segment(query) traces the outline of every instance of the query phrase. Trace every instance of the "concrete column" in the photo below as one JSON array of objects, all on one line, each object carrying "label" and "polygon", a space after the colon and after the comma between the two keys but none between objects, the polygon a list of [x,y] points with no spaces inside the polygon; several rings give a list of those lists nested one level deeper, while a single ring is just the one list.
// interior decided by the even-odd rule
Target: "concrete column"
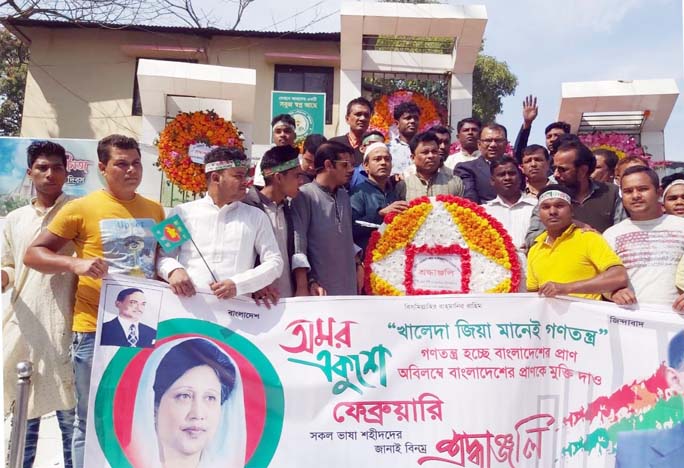
[{"label": "concrete column", "polygon": [[472,116],[472,86],[473,78],[472,73],[468,74],[453,74],[451,80],[451,89],[450,118],[449,125],[455,128],[458,121],[464,118]]},{"label": "concrete column", "polygon": [[652,155],[652,161],[665,161],[665,156],[664,131],[653,131],[651,132],[642,132],[641,137],[641,145],[646,148],[646,152]]},{"label": "concrete column", "polygon": [[335,135],[341,135],[347,133],[349,129],[345,119],[347,103],[353,99],[361,96],[362,91],[361,82],[362,72],[358,69],[340,69],[340,90],[339,111],[338,128]]}]

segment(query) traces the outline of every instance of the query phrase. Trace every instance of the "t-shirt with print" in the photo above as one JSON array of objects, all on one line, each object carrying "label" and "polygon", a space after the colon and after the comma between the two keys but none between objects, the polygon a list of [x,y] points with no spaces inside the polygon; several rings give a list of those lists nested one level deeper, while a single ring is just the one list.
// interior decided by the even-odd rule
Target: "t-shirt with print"
[{"label": "t-shirt with print", "polygon": [[635,221],[628,218],[609,228],[603,233],[604,237],[619,256],[627,270],[630,283],[639,302],[652,303],[672,304],[678,295],[675,280],[678,263],[684,254],[684,218],[677,217],[672,215],[663,215],[656,219],[645,221]]},{"label": "t-shirt with print", "polygon": [[[119,200],[104,190],[100,190],[73,201],[64,206],[48,226],[48,231],[60,237],[73,240],[78,258],[86,259],[101,257],[109,264],[109,274],[125,274],[154,279],[157,243],[151,231],[153,225],[163,220],[165,216],[163,208],[157,203],[139,195],[129,201]],[[101,280],[80,275],[77,288],[72,330],[76,332],[95,332],[97,323],[97,315]]]}]

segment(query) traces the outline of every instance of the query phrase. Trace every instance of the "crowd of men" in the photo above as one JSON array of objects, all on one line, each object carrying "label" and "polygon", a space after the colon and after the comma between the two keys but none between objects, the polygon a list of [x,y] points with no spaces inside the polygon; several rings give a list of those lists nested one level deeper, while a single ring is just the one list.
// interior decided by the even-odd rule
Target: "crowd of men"
[{"label": "crowd of men", "polygon": [[[307,136],[301,155],[295,147],[295,122],[290,115],[278,115],[271,121],[273,145],[260,159],[260,177],[252,185],[249,160],[240,148],[216,147],[205,156],[206,196],[174,207],[167,215],[161,205],[136,193],[144,173],[138,142],[127,136],[111,135],[99,141],[97,153],[105,188],[73,201],[61,191],[67,177],[65,148],[50,141],[36,141],[27,149],[28,176],[32,179],[37,198],[8,215],[3,236],[2,290],[14,289],[4,324],[6,409],[14,403],[13,362],[28,358],[37,365],[30,405],[24,466],[32,466],[41,416],[55,410],[62,430],[65,465],[82,468],[90,382],[101,281],[109,272],[165,280],[179,296],[192,296],[200,289],[207,289],[222,300],[244,295],[269,308],[282,297],[363,294],[363,259],[370,235],[388,214],[403,212],[414,198],[444,194],[464,197],[480,205],[507,229],[523,263],[526,289],[548,297],[567,295],[614,302],[625,307],[637,303],[665,304],[680,312],[684,310],[684,175],[676,174],[660,180],[647,162],[633,155],[619,160],[612,151],[591,152],[563,122],[553,122],[545,128],[546,145],[527,144],[537,112],[537,100],[531,96],[523,102],[523,124],[511,151],[506,127],[467,117],[456,124],[457,152],[450,154],[452,130],[441,125],[420,133],[420,108],[410,101],[393,109],[397,133],[388,142],[382,132],[368,130],[374,106],[362,97],[350,101],[345,110],[349,133],[328,140],[320,134]],[[188,243],[167,254],[157,249],[149,227],[168,216],[180,215],[198,248]],[[134,232],[148,255],[131,255],[118,241]],[[140,338],[140,331],[132,322],[130,335]]]}]

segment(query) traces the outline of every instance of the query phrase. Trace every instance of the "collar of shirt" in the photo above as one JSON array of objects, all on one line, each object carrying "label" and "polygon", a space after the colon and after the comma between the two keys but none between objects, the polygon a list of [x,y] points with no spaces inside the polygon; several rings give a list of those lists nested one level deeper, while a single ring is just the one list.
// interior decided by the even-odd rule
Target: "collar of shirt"
[{"label": "collar of shirt", "polygon": [[467,152],[464,148],[462,148],[456,153],[453,154],[458,155],[474,159],[481,156],[481,152],[477,149],[475,150],[471,153]]},{"label": "collar of shirt", "polygon": [[130,330],[130,326],[133,325],[135,326],[136,334],[138,334],[139,328],[139,322],[135,322],[125,319],[119,315],[118,318],[120,325],[121,325],[125,335],[128,336],[128,334]]},{"label": "collar of shirt", "polygon": [[36,205],[37,197],[31,198],[31,206],[39,216],[44,216],[48,214],[52,209],[61,203],[66,199],[67,195],[63,192],[55,201],[52,206],[46,208],[40,207]]},{"label": "collar of shirt", "polygon": [[554,241],[553,243],[548,243],[548,232],[546,230],[535,239],[535,242],[540,242],[543,248],[544,247],[552,248],[559,243],[562,242],[570,236],[571,236],[575,229],[578,227],[573,223],[558,237]]},{"label": "collar of shirt", "polygon": [[527,204],[532,206],[536,206],[537,200],[533,198],[525,196],[522,192],[519,200],[512,205],[510,205],[503,200],[499,195],[494,199],[485,203],[485,205],[492,206],[498,205],[503,207],[510,208],[523,204]]},{"label": "collar of shirt", "polygon": [[387,190],[383,190],[375,181],[370,178],[369,178],[365,181],[374,189],[381,192],[381,193],[386,194],[390,189],[389,184],[390,183],[386,182],[386,186]]},{"label": "collar of shirt", "polygon": [[573,198],[573,203],[580,205],[581,205],[593,196],[593,195],[599,188],[600,187],[598,183],[592,179],[590,179],[591,184],[590,186],[590,190],[587,196],[582,200],[581,201]]},{"label": "collar of shirt", "polygon": [[425,180],[418,172],[415,173],[415,177],[424,185],[431,185],[435,183],[440,173],[439,168],[430,178],[429,180]]},{"label": "collar of shirt", "polygon": [[320,190],[334,198],[336,198],[339,191],[342,187],[338,187],[333,191],[332,191],[328,188],[320,184],[316,181],[314,180],[313,182],[314,186],[318,187]]},{"label": "collar of shirt", "polygon": [[358,149],[359,148],[361,144],[361,140],[357,138],[356,137],[352,132],[347,133],[347,138],[351,147],[354,149]]},{"label": "collar of shirt", "polygon": [[409,147],[409,144],[401,139],[399,136],[397,136],[392,140],[393,142],[393,143]]},{"label": "collar of shirt", "polygon": [[270,206],[277,210],[282,208],[285,202],[285,198],[281,203],[277,203],[266,196],[259,190],[257,190],[257,193],[260,200],[262,204]]},{"label": "collar of shirt", "polygon": [[212,198],[207,194],[201,201],[212,207],[219,212],[228,212],[233,210],[237,208],[239,202],[232,202],[223,206],[219,208],[214,202]]}]

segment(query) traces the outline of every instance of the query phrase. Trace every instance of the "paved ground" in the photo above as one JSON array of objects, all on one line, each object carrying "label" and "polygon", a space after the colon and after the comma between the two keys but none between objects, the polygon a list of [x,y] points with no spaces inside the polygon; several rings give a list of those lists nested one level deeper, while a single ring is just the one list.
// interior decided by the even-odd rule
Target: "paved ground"
[{"label": "paved ground", "polygon": [[[34,463],[34,468],[50,468],[63,467],[61,436],[56,417],[54,413],[44,416],[41,422],[41,427],[36,459]],[[10,432],[10,428],[9,419],[4,424],[5,437],[9,438]]]}]

